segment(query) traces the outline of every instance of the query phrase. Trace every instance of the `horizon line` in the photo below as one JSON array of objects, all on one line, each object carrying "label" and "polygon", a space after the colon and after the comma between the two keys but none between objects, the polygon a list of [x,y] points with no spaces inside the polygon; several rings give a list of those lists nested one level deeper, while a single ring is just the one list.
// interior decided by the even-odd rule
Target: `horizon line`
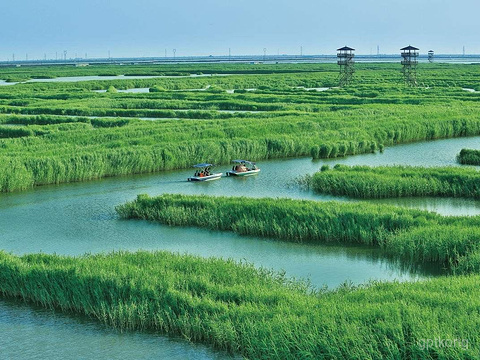
[{"label": "horizon line", "polygon": [[[319,60],[336,59],[338,54],[288,54],[254,54],[228,55],[194,55],[172,56],[145,56],[123,57],[81,57],[62,59],[38,59],[0,60],[0,64],[4,65],[49,64],[71,64],[97,62],[115,63],[124,61],[153,62],[167,62],[201,60],[201,62],[214,62],[217,60],[236,62],[241,61],[254,61],[259,62],[281,60]],[[434,53],[434,59],[457,59],[480,58],[480,54],[446,53]],[[388,59],[401,58],[400,51],[399,53],[363,54],[353,54],[357,57],[376,59]],[[428,52],[423,54],[419,54],[420,58],[428,59]]]}]

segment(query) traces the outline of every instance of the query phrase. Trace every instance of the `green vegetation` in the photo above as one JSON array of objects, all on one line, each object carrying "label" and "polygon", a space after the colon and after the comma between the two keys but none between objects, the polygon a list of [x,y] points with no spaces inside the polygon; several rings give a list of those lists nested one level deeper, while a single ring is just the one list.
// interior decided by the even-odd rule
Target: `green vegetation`
[{"label": "green vegetation", "polygon": [[0,138],[15,138],[20,137],[33,136],[35,132],[28,128],[22,127],[12,127],[0,126]]},{"label": "green vegetation", "polygon": [[457,157],[457,161],[461,164],[468,165],[480,165],[480,150],[464,149],[462,149]]},{"label": "green vegetation", "polygon": [[430,196],[451,197],[480,198],[480,174],[477,170],[452,167],[429,168],[405,166],[372,167],[366,166],[349,166],[337,164],[331,169],[327,166],[322,166],[321,171],[304,179],[301,183],[307,183],[314,190],[321,193],[346,196],[357,198],[382,198],[409,197],[413,196],[420,197]]},{"label": "green vegetation", "polygon": [[0,78],[10,82],[21,81],[25,81],[31,79],[53,79],[59,77],[90,76],[116,76],[120,75],[131,76],[164,76],[175,77],[195,75],[238,74],[264,74],[281,73],[285,74],[318,71],[336,71],[336,66],[332,64],[320,68],[308,64],[306,66],[295,64],[279,64],[271,66],[266,66],[262,64],[207,64],[173,64],[151,65],[94,65],[82,67],[64,66],[58,65],[46,66],[6,67],[0,68]]},{"label": "green vegetation", "polygon": [[[103,255],[91,255],[75,258],[39,254],[19,257],[0,252],[0,292],[5,296],[22,298],[42,305],[89,315],[105,323],[123,329],[155,330],[166,334],[179,335],[191,341],[207,343],[215,347],[253,359],[345,358],[352,359],[476,359],[480,353],[478,329],[480,300],[479,276],[439,278],[424,282],[402,283],[380,283],[358,288],[342,287],[335,291],[312,291],[306,285],[249,265],[220,260],[158,252],[118,253]],[[451,341],[450,346],[434,346],[436,338]]]},{"label": "green vegetation", "polygon": [[[193,64],[177,65],[62,67],[0,68],[0,78],[53,78],[59,76],[105,75],[133,75],[172,76],[160,78],[100,80],[77,82],[34,82],[0,87],[0,171],[5,173],[0,188],[2,192],[26,189],[37,185],[93,179],[99,177],[185,168],[196,162],[228,163],[232,158],[249,158],[262,159],[305,156],[316,158],[331,158],[368,152],[382,151],[384,147],[407,142],[480,134],[480,94],[463,91],[461,87],[474,88],[480,73],[478,67],[463,65],[424,64],[420,66],[425,87],[411,88],[400,86],[402,78],[395,64],[359,64],[357,74],[358,83],[352,87],[335,88],[338,68],[333,64]],[[133,88],[150,88],[149,93],[122,93],[114,91]],[[332,87],[327,91],[309,91],[299,87],[309,88]],[[20,124],[25,126],[5,130],[5,125]],[[200,73],[213,76],[188,76]],[[138,118],[158,119],[144,122]],[[91,90],[109,90],[102,94]],[[6,167],[13,161],[16,167]]]},{"label": "green vegetation", "polygon": [[113,86],[109,86],[107,90],[107,93],[117,93],[117,89]]},{"label": "green vegetation", "polygon": [[[248,264],[160,252],[119,253],[81,256],[76,258],[42,254],[18,256],[0,252],[0,294],[87,315],[121,329],[151,330],[173,335],[255,359],[344,358],[355,359],[475,359],[480,356],[479,327],[480,217],[446,217],[423,211],[371,204],[172,195],[150,198],[144,195],[116,209],[121,217],[152,220],[171,225],[197,226],[295,242],[334,243],[379,247],[384,254],[406,264],[434,263],[446,269],[452,276],[411,283],[374,283],[356,288],[345,285],[333,291],[311,288],[306,284]],[[229,163],[234,158],[266,159],[299,156],[330,158],[379,151],[394,144],[443,138],[480,135],[480,93],[466,92],[462,88],[479,89],[480,67],[467,65],[419,64],[422,86],[415,88],[404,87],[398,64],[358,64],[355,85],[336,89],[338,73],[336,64],[178,64],[168,65],[0,68],[0,78],[12,82],[68,76],[102,76],[127,75],[118,79],[77,82],[39,82],[0,86],[0,192],[20,190],[43,184],[88,180],[100,177],[183,168],[197,162]],[[325,191],[344,191],[346,195],[363,197],[412,196],[453,196],[478,197],[476,170],[450,169],[337,167],[331,170],[324,166],[311,182],[329,181]],[[148,87],[149,93],[125,93],[116,91]],[[435,339],[449,340],[452,346],[434,346]],[[150,79],[133,79],[135,75],[164,76]],[[328,91],[305,90],[328,87]]]},{"label": "green vegetation", "polygon": [[283,199],[279,201],[272,199],[259,199],[228,197],[215,197],[168,194],[153,198],[140,194],[135,201],[117,207],[117,211],[123,219],[144,219],[179,226],[197,226],[217,230],[227,230],[242,234],[301,242],[357,244],[380,247],[389,255],[405,261],[419,263],[432,262],[459,272],[467,272],[480,270],[480,262],[476,262],[480,254],[480,217],[444,217],[434,213],[391,206],[360,203],[317,202]]}]

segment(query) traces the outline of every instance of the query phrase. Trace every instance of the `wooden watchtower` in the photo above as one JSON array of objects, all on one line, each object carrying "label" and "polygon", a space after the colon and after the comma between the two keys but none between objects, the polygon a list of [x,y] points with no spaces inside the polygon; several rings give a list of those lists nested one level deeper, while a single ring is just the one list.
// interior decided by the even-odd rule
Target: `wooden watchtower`
[{"label": "wooden watchtower", "polygon": [[402,71],[404,78],[405,84],[412,86],[417,86],[417,71],[416,71],[418,63],[417,59],[419,55],[418,48],[417,48],[410,45],[401,49],[401,53],[402,59],[401,63],[403,67]]},{"label": "wooden watchtower", "polygon": [[431,64],[434,60],[434,52],[433,50],[429,50],[428,53],[428,60]]},{"label": "wooden watchtower", "polygon": [[352,81],[355,70],[354,67],[354,53],[355,49],[345,46],[344,47],[337,49],[337,59],[338,59],[337,63],[340,67],[339,84],[341,86],[348,85]]}]

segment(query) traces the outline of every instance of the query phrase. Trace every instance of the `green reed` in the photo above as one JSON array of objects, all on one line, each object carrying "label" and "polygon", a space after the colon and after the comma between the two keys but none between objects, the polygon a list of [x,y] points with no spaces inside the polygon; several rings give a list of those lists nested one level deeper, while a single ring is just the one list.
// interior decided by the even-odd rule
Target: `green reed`
[{"label": "green reed", "polygon": [[[476,358],[480,353],[478,330],[480,323],[478,310],[480,303],[479,276],[447,277],[409,283],[374,283],[356,288],[345,286],[333,291],[311,289],[304,283],[289,279],[283,275],[230,260],[210,259],[160,252],[117,253],[74,257],[41,254],[17,256],[0,252],[0,293],[4,296],[15,297],[51,308],[87,315],[115,328],[154,331],[210,345],[218,349],[253,359],[345,358],[354,359],[433,359],[442,358],[455,359]],[[426,339],[437,338],[462,341],[456,346],[427,347]]]},{"label": "green reed", "polygon": [[130,219],[143,219],[176,226],[197,226],[217,230],[232,231],[244,235],[267,237],[296,242],[356,244],[380,247],[386,254],[407,262],[421,263],[432,262],[459,272],[468,271],[464,266],[458,267],[459,262],[469,257],[480,249],[480,217],[446,217],[430,212],[384,205],[357,203],[320,202],[284,199],[280,201],[266,198],[258,199],[239,197],[216,197],[166,194],[154,198],[144,195],[139,195],[136,200],[117,207],[117,211],[121,218]]},{"label": "green reed", "polygon": [[[42,184],[85,180],[100,177],[183,168],[197,162],[227,163],[233,158],[250,158],[263,159],[306,156],[317,158],[332,158],[381,151],[387,146],[409,142],[480,134],[478,94],[465,92],[459,86],[472,87],[471,79],[477,76],[478,69],[466,66],[422,66],[429,86],[414,89],[398,86],[400,76],[391,64],[363,64],[358,69],[359,83],[345,88],[331,88],[327,91],[305,90],[310,88],[335,86],[337,76],[335,67],[330,64],[311,64],[263,66],[195,64],[179,66],[177,72],[170,66],[94,67],[87,69],[71,69],[63,67],[20,69],[0,69],[0,78],[10,76],[43,77],[117,74],[118,70],[127,74],[148,73],[154,75],[174,73],[172,78],[102,80],[82,82],[28,83],[0,88],[0,162],[7,163],[13,158],[21,163],[7,172],[4,178],[17,176],[16,171],[27,172],[31,184],[18,186],[12,181],[0,185],[3,191],[14,191]],[[152,88],[156,86],[165,91],[142,93],[96,93],[91,90],[124,89],[139,87]],[[232,76],[182,77],[177,75],[199,74],[228,74]],[[5,127],[4,124],[22,124],[19,128]],[[139,117],[153,118],[158,121],[140,121]],[[41,170],[46,161],[53,170]],[[213,91],[194,91],[209,88]]]},{"label": "green reed", "polygon": [[480,165],[480,150],[464,149],[463,148],[457,156],[457,160],[460,164],[467,165]]},{"label": "green reed", "polygon": [[346,196],[357,198],[386,198],[435,196],[448,197],[480,198],[480,174],[477,170],[454,167],[434,167],[388,166],[373,167],[365,166],[349,166],[336,164],[332,169],[326,166],[309,178],[309,184],[312,189],[321,193]]}]

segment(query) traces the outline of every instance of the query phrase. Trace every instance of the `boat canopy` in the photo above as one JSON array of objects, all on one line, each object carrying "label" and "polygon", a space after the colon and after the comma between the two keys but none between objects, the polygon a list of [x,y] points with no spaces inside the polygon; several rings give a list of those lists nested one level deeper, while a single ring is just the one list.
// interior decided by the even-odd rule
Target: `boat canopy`
[{"label": "boat canopy", "polygon": [[213,164],[207,163],[203,163],[199,164],[193,165],[193,167],[198,168],[202,168],[206,167],[213,166]]},{"label": "boat canopy", "polygon": [[232,162],[237,163],[244,163],[255,164],[254,162],[246,160],[241,160],[237,159],[239,160],[232,160]]}]

